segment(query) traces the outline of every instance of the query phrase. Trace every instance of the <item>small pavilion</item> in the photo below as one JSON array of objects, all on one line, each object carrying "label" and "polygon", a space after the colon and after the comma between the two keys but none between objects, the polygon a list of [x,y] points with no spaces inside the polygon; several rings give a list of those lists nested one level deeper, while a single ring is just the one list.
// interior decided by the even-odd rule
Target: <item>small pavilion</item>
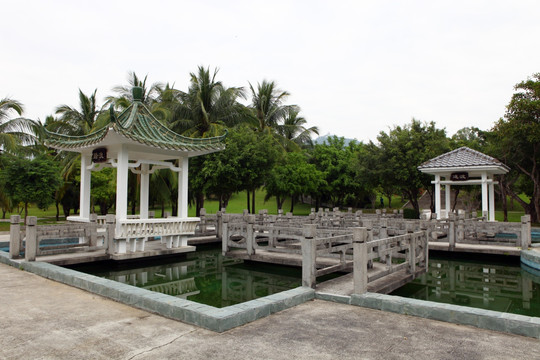
[{"label": "small pavilion", "polygon": [[[133,103],[117,117],[111,109],[111,121],[108,125],[89,134],[81,136],[75,136],[46,132],[46,145],[59,150],[81,153],[80,208],[79,216],[68,217],[68,221],[90,222],[91,172],[100,170],[104,167],[113,167],[117,169],[116,190],[116,231],[115,238],[128,237],[133,230],[126,229],[124,225],[135,225],[131,228],[145,229],[142,225],[166,219],[148,219],[150,174],[159,169],[170,169],[178,174],[178,214],[176,219],[189,222],[199,222],[198,218],[188,219],[188,158],[218,151],[225,149],[224,141],[227,134],[210,138],[191,138],[180,135],[172,131],[155,118],[146,106],[142,103],[143,89],[139,87],[133,87]],[[128,170],[140,175],[140,213],[137,220],[128,219]],[[196,223],[183,230],[194,229]],[[177,233],[183,233],[180,229]]]},{"label": "small pavilion", "polygon": [[488,214],[488,221],[495,221],[495,206],[494,185],[499,183],[493,179],[495,175],[507,173],[510,169],[504,164],[498,160],[492,157],[467,147],[462,147],[443,154],[421,164],[418,168],[421,172],[435,176],[435,180],[431,182],[435,185],[435,211],[438,219],[441,218],[441,185],[445,185],[445,212],[447,217],[450,212],[450,197],[452,185],[481,185],[482,197],[482,211],[483,215]]}]

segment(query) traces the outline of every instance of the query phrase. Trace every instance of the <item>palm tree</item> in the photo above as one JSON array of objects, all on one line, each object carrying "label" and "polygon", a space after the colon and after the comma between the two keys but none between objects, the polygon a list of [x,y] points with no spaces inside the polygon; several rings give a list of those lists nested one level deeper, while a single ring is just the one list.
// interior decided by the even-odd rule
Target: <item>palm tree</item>
[{"label": "palm tree", "polygon": [[218,71],[217,67],[211,75],[209,68],[198,66],[198,73],[190,73],[191,78],[188,93],[177,90],[173,90],[177,101],[170,125],[173,130],[187,136],[196,137],[210,137],[221,135],[227,127],[233,126],[241,122],[246,119],[246,108],[238,102],[238,98],[244,98],[244,93],[242,88],[232,87],[227,88],[219,81],[215,81]]},{"label": "palm tree", "polygon": [[[36,133],[39,133],[40,124],[38,122],[28,119],[20,117],[23,113],[24,109],[23,105],[19,101],[9,98],[0,99],[0,152],[3,151],[10,153],[19,152],[24,149],[20,145],[33,145],[37,143]],[[20,116],[13,119],[9,119],[13,113],[14,113]]]},{"label": "palm tree", "polygon": [[307,123],[306,118],[299,116],[300,108],[297,106],[293,105],[287,107],[285,110],[285,116],[283,119],[283,124],[278,124],[276,127],[277,134],[280,135],[284,147],[288,152],[298,150],[302,147],[312,145],[311,135],[314,134],[319,135],[318,127],[314,126],[309,128],[304,127]]},{"label": "palm tree", "polygon": [[147,87],[147,74],[142,80],[135,74],[137,73],[130,71],[132,72],[128,72],[128,85],[126,86],[121,85],[115,86],[112,90],[118,94],[118,96],[107,96],[104,107],[114,104],[115,108],[122,110],[130,106],[133,101],[132,91],[133,87],[140,87],[143,89],[142,94],[142,102],[149,108],[151,108],[157,96],[162,92],[163,86],[161,83],[154,83],[149,87]]},{"label": "palm tree", "polygon": [[[85,94],[79,89],[79,108],[72,107],[68,105],[61,105],[56,108],[56,114],[60,115],[57,119],[51,116],[47,117],[45,127],[48,131],[54,132],[66,135],[79,136],[88,134],[106,125],[110,120],[109,113],[98,107],[96,99],[96,95],[97,89],[89,96]],[[80,161],[80,155],[73,152],[60,152],[58,155],[62,165],[62,176],[67,180],[75,172]]]},{"label": "palm tree", "polygon": [[257,84],[257,89],[256,91],[250,82],[250,89],[252,93],[252,108],[257,121],[258,130],[263,131],[268,128],[273,128],[277,126],[280,120],[284,118],[287,110],[287,106],[282,105],[283,101],[290,95],[288,92],[279,90],[274,82],[272,81],[263,80],[263,82]]},{"label": "palm tree", "polygon": [[103,112],[97,105],[96,96],[97,89],[89,96],[85,94],[79,89],[79,109],[66,105],[62,105],[56,108],[55,113],[61,116],[55,121],[50,121],[47,125],[48,130],[67,135],[78,136],[88,134],[97,129],[105,125],[106,121],[101,117],[102,121],[98,123],[98,119]]}]

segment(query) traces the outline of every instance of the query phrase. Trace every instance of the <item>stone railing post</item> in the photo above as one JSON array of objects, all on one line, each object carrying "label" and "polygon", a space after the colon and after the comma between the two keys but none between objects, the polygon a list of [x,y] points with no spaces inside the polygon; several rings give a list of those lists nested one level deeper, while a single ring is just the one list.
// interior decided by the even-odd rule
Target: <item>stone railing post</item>
[{"label": "stone railing post", "polygon": [[367,292],[368,276],[368,261],[367,228],[358,227],[352,228],[353,232],[353,274],[354,294],[362,294]]},{"label": "stone railing post", "polygon": [[254,227],[255,219],[255,215],[248,215],[247,218],[247,225],[246,238],[247,254],[251,256],[251,255],[255,254],[255,250],[254,248],[255,242]]},{"label": "stone railing post", "polygon": [[464,242],[462,241],[465,239],[465,235],[464,222],[465,224],[464,215],[462,214],[458,216],[458,222],[456,236],[456,240],[455,238],[456,243]]},{"label": "stone railing post", "polygon": [[33,216],[28,216],[26,219],[26,234],[25,261],[35,261],[39,244],[38,245],[37,232],[37,217]]},{"label": "stone railing post", "polygon": [[115,252],[114,245],[115,229],[115,225],[116,219],[114,214],[107,214],[106,217],[106,232],[105,247],[106,254],[111,254]]},{"label": "stone railing post", "polygon": [[302,257],[302,286],[306,286],[308,287],[315,288],[316,284],[316,244],[315,240],[316,234],[316,224],[304,224],[303,229],[303,237],[301,241]]},{"label": "stone railing post", "polygon": [[216,236],[219,240],[220,239],[222,238],[223,230],[223,214],[221,211],[217,211],[216,216]]},{"label": "stone railing post", "polygon": [[448,233],[447,235],[449,243],[449,250],[454,252],[456,240],[455,217],[455,214],[451,213],[448,218]]},{"label": "stone railing post", "polygon": [[388,226],[388,221],[386,218],[382,218],[381,220],[380,218],[380,224],[379,239],[387,238],[388,236],[387,228]]},{"label": "stone railing post", "polygon": [[97,214],[93,213],[89,215],[89,219],[90,223],[88,226],[85,226],[85,234],[86,240],[88,243],[89,247],[96,247],[97,245],[97,222],[98,218]]},{"label": "stone railing post", "polygon": [[11,215],[10,220],[10,247],[9,245],[10,253],[10,258],[12,259],[20,257],[21,246],[20,223],[20,215]]},{"label": "stone railing post", "polygon": [[523,250],[527,250],[531,245],[532,243],[531,228],[531,216],[529,215],[525,215],[521,217],[521,247]]},{"label": "stone railing post", "polygon": [[228,251],[229,250],[228,243],[228,226],[230,214],[223,214],[222,217],[222,234],[221,238],[222,244],[222,254],[225,255]]},{"label": "stone railing post", "polygon": [[201,208],[199,218],[200,218],[199,227],[201,234],[206,234],[207,227],[206,210],[205,208]]},{"label": "stone railing post", "polygon": [[416,248],[417,236],[413,234],[409,234],[410,239],[409,244],[409,260],[408,258],[409,264],[409,273],[413,275],[413,279],[415,278],[416,268]]}]

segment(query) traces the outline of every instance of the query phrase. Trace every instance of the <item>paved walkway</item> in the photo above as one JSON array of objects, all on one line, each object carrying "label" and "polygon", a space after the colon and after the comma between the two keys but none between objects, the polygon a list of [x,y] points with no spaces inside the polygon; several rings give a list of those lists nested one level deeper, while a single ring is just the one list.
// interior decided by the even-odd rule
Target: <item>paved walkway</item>
[{"label": "paved walkway", "polygon": [[2,309],[0,316],[0,359],[165,359],[169,358],[182,359],[357,359],[540,359],[540,341],[533,339],[424,319],[316,300],[220,334],[148,313],[5,265],[0,264],[0,302]]}]

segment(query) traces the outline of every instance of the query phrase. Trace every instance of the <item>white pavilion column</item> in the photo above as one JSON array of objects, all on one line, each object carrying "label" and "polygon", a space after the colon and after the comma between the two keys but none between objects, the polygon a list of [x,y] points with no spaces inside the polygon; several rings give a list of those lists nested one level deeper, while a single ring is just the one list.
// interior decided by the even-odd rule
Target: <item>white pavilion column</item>
[{"label": "white pavilion column", "polygon": [[149,170],[149,164],[141,164],[141,172],[140,195],[140,219],[148,219],[149,194],[149,181],[150,177]]},{"label": "white pavilion column", "polygon": [[127,209],[128,201],[127,197],[128,193],[128,163],[129,159],[128,152],[125,146],[122,146],[118,154],[117,165],[117,175],[116,198],[116,209],[117,231],[119,227],[118,224],[119,220],[125,220],[127,217]]},{"label": "white pavilion column", "polygon": [[435,210],[437,219],[440,219],[441,211],[441,192],[440,179],[440,175],[435,175]]},{"label": "white pavilion column", "polygon": [[485,172],[483,173],[482,174],[481,181],[482,181],[481,185],[482,195],[482,215],[483,217],[484,213],[488,211],[488,192],[487,177],[487,173]]},{"label": "white pavilion column", "polygon": [[91,181],[91,171],[86,168],[91,164],[91,155],[81,154],[81,167],[80,190],[80,217],[86,219],[90,219],[90,203]]},{"label": "white pavilion column", "polygon": [[188,156],[184,158],[179,158],[179,162],[181,167],[181,171],[179,172],[178,187],[178,217],[183,218],[188,218],[188,169],[189,163]]},{"label": "white pavilion column", "polygon": [[489,191],[489,216],[488,221],[495,221],[495,201],[494,190],[494,186],[493,182],[490,182],[488,187]]},{"label": "white pavilion column", "polygon": [[450,184],[446,184],[445,187],[445,203],[446,217],[448,218],[450,217],[451,205],[451,186]]}]

